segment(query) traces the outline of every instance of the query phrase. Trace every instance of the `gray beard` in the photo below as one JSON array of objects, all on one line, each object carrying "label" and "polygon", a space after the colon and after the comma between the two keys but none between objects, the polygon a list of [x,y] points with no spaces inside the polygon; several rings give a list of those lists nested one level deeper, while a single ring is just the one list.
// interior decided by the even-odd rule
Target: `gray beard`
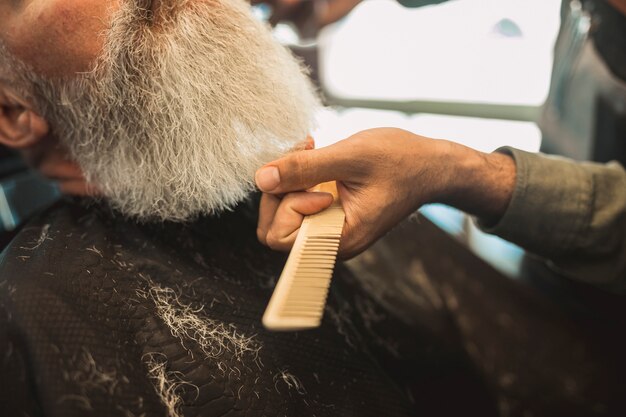
[{"label": "gray beard", "polygon": [[220,0],[213,2],[171,0],[158,16],[152,17],[135,1],[126,2],[113,20],[104,51],[93,71],[68,81],[33,80],[45,118],[50,122],[54,133],[68,148],[85,173],[88,181],[96,186],[113,206],[126,215],[144,220],[187,220],[204,213],[215,213],[231,207],[246,197],[254,187],[254,172],[262,165],[280,156],[307,137],[318,101],[304,70],[291,54],[273,40],[267,27],[252,18],[248,4],[241,0]]}]

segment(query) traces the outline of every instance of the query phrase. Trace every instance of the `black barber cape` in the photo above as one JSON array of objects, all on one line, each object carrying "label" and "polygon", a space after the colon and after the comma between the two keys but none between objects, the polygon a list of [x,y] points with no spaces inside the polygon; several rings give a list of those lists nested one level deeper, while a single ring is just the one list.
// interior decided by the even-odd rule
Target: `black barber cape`
[{"label": "black barber cape", "polygon": [[[407,416],[411,407],[400,388],[382,369],[369,347],[369,340],[358,327],[359,318],[342,312],[340,291],[332,290],[322,328],[294,333],[271,333],[261,327],[261,317],[286,258],[260,245],[255,238],[256,216],[255,203],[248,203],[218,217],[204,218],[190,224],[137,224],[94,202],[65,200],[26,225],[1,256],[0,269],[0,416],[147,416]],[[346,270],[336,273],[335,281],[349,282]],[[352,295],[361,290],[356,287],[346,289]]]}]

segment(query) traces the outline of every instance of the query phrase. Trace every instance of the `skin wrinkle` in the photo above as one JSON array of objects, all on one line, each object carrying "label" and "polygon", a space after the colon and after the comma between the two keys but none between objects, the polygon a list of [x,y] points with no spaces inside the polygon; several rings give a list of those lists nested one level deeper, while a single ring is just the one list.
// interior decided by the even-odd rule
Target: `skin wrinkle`
[{"label": "skin wrinkle", "polygon": [[[101,35],[107,27],[108,18],[118,6],[118,0],[107,1],[89,0],[68,2],[56,0],[47,1],[39,0],[31,0],[21,11],[7,10],[6,20],[1,24],[3,30],[0,34],[0,39],[11,53],[39,74],[51,78],[64,78],[80,72],[88,71],[92,67],[95,57],[101,52],[104,39]],[[4,6],[0,4],[0,10]]]},{"label": "skin wrinkle", "polygon": [[225,0],[218,2],[170,0],[166,14],[161,4],[156,16],[159,20],[159,29],[145,24],[146,11],[144,1],[128,1],[114,15],[103,52],[91,71],[69,80],[51,80],[40,77],[23,66],[17,81],[35,91],[37,106],[51,125],[52,131],[70,151],[83,170],[88,181],[95,183],[112,205],[127,215],[146,220],[189,220],[201,214],[218,212],[232,207],[254,189],[254,172],[260,166],[282,155],[306,137],[312,126],[311,120],[318,101],[311,84],[299,64],[288,51],[274,41],[268,28],[251,17],[248,4],[240,0]]}]

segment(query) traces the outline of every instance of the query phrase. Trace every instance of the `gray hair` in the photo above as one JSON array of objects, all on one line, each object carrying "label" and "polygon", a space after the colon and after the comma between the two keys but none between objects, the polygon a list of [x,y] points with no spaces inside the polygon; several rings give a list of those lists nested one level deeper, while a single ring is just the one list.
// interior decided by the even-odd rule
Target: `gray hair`
[{"label": "gray hair", "polygon": [[[274,41],[267,27],[253,18],[245,0],[217,0],[210,2],[189,2],[185,0],[170,0],[168,10],[162,10],[158,20],[152,19],[138,1],[126,1],[114,16],[103,52],[90,72],[64,80],[45,80],[22,66],[15,77],[29,85],[37,106],[50,124],[54,135],[65,144],[84,171],[89,181],[96,184],[113,206],[130,216],[150,220],[186,220],[203,213],[214,213],[232,207],[254,189],[254,173],[259,167],[286,152],[307,136],[318,101],[312,86],[299,62],[283,47]],[[9,66],[19,65],[9,60]]]}]

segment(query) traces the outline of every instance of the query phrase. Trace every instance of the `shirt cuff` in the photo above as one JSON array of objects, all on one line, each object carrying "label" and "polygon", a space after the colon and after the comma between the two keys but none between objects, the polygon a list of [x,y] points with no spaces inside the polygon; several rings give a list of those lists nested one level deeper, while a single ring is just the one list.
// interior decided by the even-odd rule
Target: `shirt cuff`
[{"label": "shirt cuff", "polygon": [[477,224],[485,232],[497,235],[541,256],[553,256],[567,251],[576,246],[578,237],[584,235],[590,223],[594,188],[592,176],[577,164],[573,164],[567,159],[522,151],[507,146],[495,151],[512,156],[516,163],[516,185],[509,206],[500,220],[495,224],[488,224],[478,219]]}]

